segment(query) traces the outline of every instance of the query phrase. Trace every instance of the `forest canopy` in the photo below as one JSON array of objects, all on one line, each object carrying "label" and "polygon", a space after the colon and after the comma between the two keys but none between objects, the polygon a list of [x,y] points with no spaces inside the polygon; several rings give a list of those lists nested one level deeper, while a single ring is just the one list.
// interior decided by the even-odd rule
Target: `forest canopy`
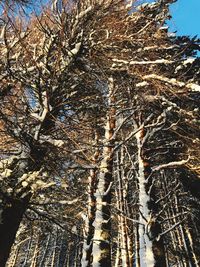
[{"label": "forest canopy", "polygon": [[149,3],[139,1],[109,0],[61,0],[36,3],[37,7],[30,1],[6,1],[1,1],[0,42],[0,239],[0,267],[6,266],[41,267],[45,266],[90,267],[173,267],[198,267],[200,263],[200,182],[199,153],[200,149],[199,122],[200,86],[200,60],[197,53],[200,49],[200,41],[197,37],[177,36],[168,29],[166,21],[172,17],[168,9],[175,0],[160,0]]}]

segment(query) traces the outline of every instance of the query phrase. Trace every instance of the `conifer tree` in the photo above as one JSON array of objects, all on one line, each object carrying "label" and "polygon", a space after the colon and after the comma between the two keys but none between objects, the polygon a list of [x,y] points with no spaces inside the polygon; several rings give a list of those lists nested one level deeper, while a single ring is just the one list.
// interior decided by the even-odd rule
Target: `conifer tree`
[{"label": "conifer tree", "polygon": [[[19,254],[19,261],[17,261],[16,247],[20,241],[20,235],[11,255],[12,262],[19,262],[23,258],[30,263],[29,258],[33,259],[33,265],[40,266],[38,262],[56,264],[61,262],[67,266],[99,267],[120,266],[154,267],[167,266],[199,266],[199,239],[195,239],[199,231],[199,194],[196,189],[199,185],[198,175],[199,137],[199,60],[197,53],[200,42],[197,38],[178,37],[170,33],[165,21],[170,18],[169,6],[174,0],[158,1],[141,5],[136,1],[86,0],[84,1],[53,1],[38,17],[32,17],[28,25],[18,20],[4,22],[1,27],[1,107],[0,115],[1,121],[2,150],[1,171],[1,186],[0,263],[4,267],[21,221],[25,215],[21,229],[28,225],[31,218],[45,220],[45,223],[34,224],[35,233],[29,241],[30,252]],[[45,229],[46,225],[55,233],[43,237],[41,229]],[[64,246],[67,254],[62,255]],[[61,248],[55,250],[55,245]]]}]

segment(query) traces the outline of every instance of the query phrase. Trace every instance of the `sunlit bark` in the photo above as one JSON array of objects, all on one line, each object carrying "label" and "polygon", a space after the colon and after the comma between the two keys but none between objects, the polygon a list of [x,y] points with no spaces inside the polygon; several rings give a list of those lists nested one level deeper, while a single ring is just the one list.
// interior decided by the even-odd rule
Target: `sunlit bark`
[{"label": "sunlit bark", "polygon": [[[97,181],[97,171],[96,169],[92,169],[91,171],[90,169],[90,174],[88,180],[88,207],[86,216],[85,214],[84,223],[84,227],[83,231],[84,233],[83,248],[81,264],[82,266],[89,267],[91,264],[92,259],[91,256],[93,244],[93,241],[92,241],[94,233],[94,228],[93,223],[95,218],[96,202],[96,197],[95,197]],[[95,140],[94,144],[97,148],[94,155],[93,161],[94,165],[96,165],[99,157],[98,140],[99,138],[98,133],[95,133]]]},{"label": "sunlit bark", "polygon": [[95,195],[96,199],[96,206],[95,219],[93,223],[94,229],[93,245],[93,249],[92,254],[93,254],[93,258],[92,267],[111,267],[111,249],[110,245],[111,225],[111,219],[110,206],[111,202],[112,192],[111,188],[113,179],[112,175],[113,165],[113,153],[114,143],[113,136],[115,128],[116,118],[115,102],[114,91],[115,87],[113,78],[110,76],[108,86],[108,110],[106,115],[105,130],[105,134],[103,144],[102,160],[101,160],[97,177],[98,181],[97,188]]}]

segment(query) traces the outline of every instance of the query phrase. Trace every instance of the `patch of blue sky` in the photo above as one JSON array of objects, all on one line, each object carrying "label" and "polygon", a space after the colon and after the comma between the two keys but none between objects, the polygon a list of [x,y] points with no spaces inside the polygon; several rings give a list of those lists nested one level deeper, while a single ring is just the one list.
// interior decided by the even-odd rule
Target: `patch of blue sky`
[{"label": "patch of blue sky", "polygon": [[[171,4],[170,8],[170,12],[172,16],[171,20],[166,23],[170,26],[170,31],[175,32],[177,32],[177,35],[188,35],[192,37],[197,35],[200,39],[200,0],[177,0],[175,3]],[[137,6],[142,4],[145,3],[149,3],[156,2],[156,0],[138,0],[137,2],[136,0]]]},{"label": "patch of blue sky", "polygon": [[25,11],[27,15],[30,15],[31,13],[38,14],[41,12],[42,8],[46,6],[49,1],[47,0],[43,0],[35,1],[37,0],[32,0],[31,3],[32,4],[30,4],[25,7]]},{"label": "patch of blue sky", "polygon": [[171,10],[172,18],[168,24],[170,26],[170,30],[172,31],[176,31],[178,36],[179,35],[188,35],[192,37],[193,37],[197,35],[200,39],[200,0],[178,0],[178,1],[171,5],[170,12]]}]

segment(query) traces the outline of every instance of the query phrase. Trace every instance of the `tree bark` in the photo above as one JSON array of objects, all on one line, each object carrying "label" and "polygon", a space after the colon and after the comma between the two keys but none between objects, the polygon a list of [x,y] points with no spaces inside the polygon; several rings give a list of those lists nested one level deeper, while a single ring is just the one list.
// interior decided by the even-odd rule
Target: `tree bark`
[{"label": "tree bark", "polygon": [[[95,195],[97,182],[97,170],[91,169],[90,174],[88,178],[88,203],[87,214],[85,217],[83,231],[84,234],[83,249],[81,260],[81,266],[84,267],[90,267],[91,263],[93,242],[94,229],[93,224],[95,218],[96,204],[96,199]],[[93,161],[94,164],[97,164],[98,157],[100,152],[98,147],[99,139],[99,135],[97,131],[95,131],[95,140],[94,145],[97,146],[96,150],[94,154]]]},{"label": "tree bark", "polygon": [[159,223],[155,221],[153,207],[156,204],[151,202],[155,200],[151,196],[149,191],[151,187],[151,182],[149,178],[151,175],[151,167],[149,163],[145,158],[145,152],[144,147],[147,136],[143,127],[136,135],[138,154],[138,180],[139,196],[139,200],[140,210],[139,208],[140,215],[139,219],[141,224],[139,226],[139,246],[140,266],[143,267],[161,267],[159,266],[165,267],[166,265],[163,243],[161,239],[157,241],[156,238],[160,234],[161,230]]},{"label": "tree bark", "polygon": [[95,212],[96,200],[94,194],[95,190],[96,178],[96,171],[91,169],[89,178],[88,195],[88,206],[87,217],[85,218],[84,227],[84,235],[83,252],[82,256],[81,263],[83,267],[89,267],[91,263],[92,244],[92,240],[94,233],[94,229],[93,224],[95,217]]},{"label": "tree bark", "polygon": [[115,108],[114,89],[113,78],[110,77],[108,87],[108,108],[106,121],[105,126],[105,133],[103,151],[102,155],[102,159],[100,163],[99,172],[97,176],[98,181],[97,188],[95,195],[96,199],[96,206],[95,219],[93,224],[94,228],[93,249],[93,258],[92,267],[111,267],[111,247],[110,243],[111,225],[111,215],[110,208],[111,200],[112,196],[111,189],[113,178],[112,174],[113,168],[113,153],[114,143],[113,136],[115,128],[116,116]]},{"label": "tree bark", "polygon": [[6,200],[6,204],[5,205],[2,209],[1,215],[0,232],[0,267],[4,267],[8,259],[11,249],[12,246],[14,242],[16,234],[23,216],[27,208],[29,202],[30,196],[27,196],[26,198],[18,200],[19,199],[12,199]]},{"label": "tree bark", "polygon": [[121,263],[122,261],[122,266],[127,267],[132,266],[132,257],[130,254],[130,240],[128,230],[127,218],[125,217],[128,215],[127,212],[128,207],[126,207],[126,185],[127,187],[124,167],[125,169],[125,152],[123,147],[121,147],[120,152],[118,152],[116,156],[117,160],[117,177],[118,189],[116,189],[117,205],[118,210],[120,210],[123,214],[118,215],[118,226],[119,238],[118,247],[119,245],[121,251],[120,255]]}]

